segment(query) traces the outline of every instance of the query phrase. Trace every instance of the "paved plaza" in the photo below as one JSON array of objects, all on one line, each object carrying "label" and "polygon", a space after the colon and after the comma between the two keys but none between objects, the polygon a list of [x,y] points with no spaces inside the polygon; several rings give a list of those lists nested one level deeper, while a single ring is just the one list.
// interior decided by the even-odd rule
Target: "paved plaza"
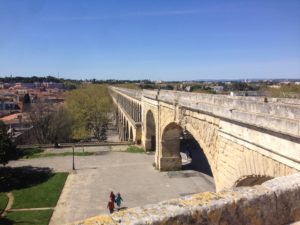
[{"label": "paved plaza", "polygon": [[[9,163],[9,166],[21,166],[30,165],[36,167],[49,167],[58,172],[71,172],[69,176],[54,212],[50,224],[51,225],[63,224],[102,214],[109,214],[106,206],[111,191],[120,192],[124,200],[122,207],[131,207],[140,206],[199,192],[210,191],[214,191],[214,183],[211,177],[195,171],[159,172],[153,168],[154,154],[118,152],[113,150],[125,147],[115,147],[85,147],[85,151],[96,151],[98,155],[75,157],[75,163],[76,171],[72,172],[72,156],[39,158],[35,159],[13,161]],[[61,149],[59,151],[65,151]]]}]

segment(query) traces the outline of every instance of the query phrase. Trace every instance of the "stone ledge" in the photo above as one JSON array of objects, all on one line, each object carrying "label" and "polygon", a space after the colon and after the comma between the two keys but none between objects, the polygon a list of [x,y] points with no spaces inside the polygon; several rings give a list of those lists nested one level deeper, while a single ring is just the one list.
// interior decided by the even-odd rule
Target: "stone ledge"
[{"label": "stone ledge", "polygon": [[289,224],[300,220],[300,173],[288,176],[276,178],[268,181],[259,186],[234,188],[215,193],[207,192],[161,202],[157,204],[147,205],[143,207],[138,207],[114,213],[110,216],[103,215],[95,217],[79,222],[72,223],[72,225],[114,225],[118,224],[123,225],[139,225],[143,224],[162,225],[190,225],[188,224],[206,225],[223,224],[221,225],[238,224],[270,225],[279,224]]}]

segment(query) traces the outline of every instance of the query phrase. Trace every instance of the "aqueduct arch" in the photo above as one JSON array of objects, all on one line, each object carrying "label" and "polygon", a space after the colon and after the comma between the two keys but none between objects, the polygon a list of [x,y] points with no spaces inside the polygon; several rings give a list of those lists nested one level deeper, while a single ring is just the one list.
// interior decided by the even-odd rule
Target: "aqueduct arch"
[{"label": "aqueduct arch", "polygon": [[130,131],[129,135],[130,133],[129,138],[131,142],[133,139],[133,133],[131,125],[130,127]]},{"label": "aqueduct arch", "polygon": [[146,115],[146,134],[145,147],[146,151],[155,151],[156,149],[156,124],[153,113],[151,110],[148,110],[147,114]]},{"label": "aqueduct arch", "polygon": [[214,176],[213,175],[210,164],[206,154],[200,144],[199,140],[196,139],[196,134],[194,129],[188,130],[183,128],[178,124],[174,122],[171,122],[164,128],[161,140],[161,158],[166,161],[167,158],[169,162],[170,160],[171,165],[165,162],[164,165],[160,165],[162,170],[179,170],[183,168],[182,163],[181,155],[180,154],[181,152],[189,156],[192,159],[191,164],[184,168],[188,169],[197,170],[205,173],[210,176]]}]

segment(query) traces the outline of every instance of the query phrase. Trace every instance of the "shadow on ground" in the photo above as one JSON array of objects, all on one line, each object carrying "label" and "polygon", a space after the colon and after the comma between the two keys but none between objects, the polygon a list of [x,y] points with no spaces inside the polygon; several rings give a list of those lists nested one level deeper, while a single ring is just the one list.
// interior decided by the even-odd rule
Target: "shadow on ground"
[{"label": "shadow on ground", "polygon": [[0,192],[8,192],[13,190],[25,188],[33,186],[42,183],[46,181],[52,176],[53,176],[52,171],[53,170],[47,167],[38,167],[24,166],[22,167],[0,167]]},{"label": "shadow on ground", "polygon": [[11,160],[17,160],[21,158],[29,158],[34,155],[37,154],[44,152],[44,150],[40,148],[36,147],[32,148],[18,148],[14,149],[14,152],[12,153]]},{"label": "shadow on ground", "polygon": [[94,152],[94,155],[106,155],[111,153],[111,151],[101,151],[97,152]]},{"label": "shadow on ground", "polygon": [[14,221],[4,218],[0,217],[0,225],[10,225],[14,224]]},{"label": "shadow on ground", "polygon": [[117,209],[116,210],[116,211],[120,211],[128,209],[128,207],[121,207]]}]

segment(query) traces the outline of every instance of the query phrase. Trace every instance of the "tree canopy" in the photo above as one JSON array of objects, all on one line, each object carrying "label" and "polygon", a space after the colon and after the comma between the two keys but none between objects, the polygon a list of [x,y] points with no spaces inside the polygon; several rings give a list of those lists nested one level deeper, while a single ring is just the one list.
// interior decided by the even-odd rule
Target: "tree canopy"
[{"label": "tree canopy", "polygon": [[105,131],[111,116],[112,101],[108,91],[108,87],[105,85],[86,85],[81,88],[66,93],[66,105],[74,120],[73,127],[73,138],[78,139],[88,138],[92,136],[99,140],[105,140],[106,136]]}]

